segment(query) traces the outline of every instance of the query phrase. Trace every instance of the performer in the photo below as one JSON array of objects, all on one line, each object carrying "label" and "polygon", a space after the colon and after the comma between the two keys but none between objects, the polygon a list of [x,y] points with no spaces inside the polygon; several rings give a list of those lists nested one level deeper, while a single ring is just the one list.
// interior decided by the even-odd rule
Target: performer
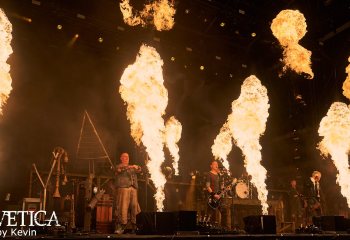
[{"label": "performer", "polygon": [[[218,193],[222,191],[224,187],[224,183],[222,178],[221,178],[218,161],[214,160],[213,160],[210,165],[210,169],[211,169],[207,176],[206,183],[206,189],[209,195],[211,195],[214,199],[218,199],[218,200],[222,197]],[[223,221],[221,225],[221,219],[226,219],[227,212],[227,208],[224,207],[220,205],[216,208],[215,209],[211,207],[208,204],[207,209],[207,216],[208,214],[210,218],[210,222],[214,225],[217,224],[222,227],[229,229],[230,227],[231,226],[227,226],[226,227],[227,223]]]},{"label": "performer", "polygon": [[129,215],[132,226],[133,233],[136,229],[136,215],[141,212],[141,210],[138,201],[137,193],[138,185],[136,172],[137,173],[141,172],[141,167],[136,165],[129,165],[129,157],[128,153],[122,153],[120,157],[121,163],[116,166],[115,174],[116,178],[115,180],[116,187],[115,206],[116,222],[116,226],[115,233],[119,234],[123,233],[125,229],[128,222],[128,217]]},{"label": "performer", "polygon": [[294,222],[297,227],[301,226],[302,222],[303,224],[304,208],[304,202],[302,196],[299,192],[297,188],[297,181],[294,179],[293,178],[290,182],[290,187],[288,193],[289,197],[289,201],[291,214],[291,221]]},{"label": "performer", "polygon": [[322,212],[322,204],[321,206],[322,200],[321,202],[322,197],[322,193],[320,185],[321,173],[318,171],[314,171],[311,176],[308,180],[305,185],[304,192],[305,190],[305,197],[307,209],[306,208],[307,214],[307,224],[311,224],[312,222],[312,217],[317,216],[321,216]]}]

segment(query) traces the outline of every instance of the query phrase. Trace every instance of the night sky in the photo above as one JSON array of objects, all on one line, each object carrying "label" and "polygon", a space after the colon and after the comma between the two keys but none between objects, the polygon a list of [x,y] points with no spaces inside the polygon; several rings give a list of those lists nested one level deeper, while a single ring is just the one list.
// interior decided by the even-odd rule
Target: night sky
[{"label": "night sky", "polygon": [[[42,0],[40,5],[33,4],[31,0],[0,0],[0,7],[4,9],[13,26],[13,52],[8,61],[11,66],[12,85],[13,89],[0,122],[0,191],[2,199],[5,192],[11,192],[19,199],[25,196],[28,190],[29,173],[32,163],[36,163],[40,170],[49,170],[52,149],[58,145],[66,149],[70,157],[70,172],[79,172],[88,163],[75,157],[84,110],[88,111],[112,160],[116,161],[120,152],[127,151],[131,153],[131,161],[143,165],[145,159],[137,159],[143,149],[136,146],[129,134],[129,124],[126,118],[126,108],[118,92],[120,78],[125,68],[134,62],[142,42],[155,47],[164,61],[163,73],[169,97],[166,119],[174,114],[183,125],[183,133],[180,142],[180,170],[185,176],[192,170],[207,171],[212,156],[210,147],[231,110],[231,102],[239,96],[241,83],[247,77],[254,73],[267,88],[270,101],[270,108],[266,131],[261,140],[263,151],[263,164],[269,172],[268,188],[284,188],[288,178],[295,177],[298,168],[301,175],[308,176],[315,168],[324,173],[324,180],[334,191],[336,170],[329,159],[323,159],[316,148],[319,138],[317,132],[319,123],[333,101],[349,102],[342,94],[341,84],[346,79],[345,70],[350,52],[350,32],[348,26],[342,33],[335,30],[350,21],[350,1],[337,0],[311,1],[307,0],[259,1],[249,0],[211,0],[175,1],[177,10],[174,29],[167,31],[158,32],[152,27],[130,27],[124,24],[117,0]],[[280,78],[282,50],[270,30],[270,22],[280,11],[288,8],[301,10],[306,19],[308,32],[300,42],[302,46],[312,51],[312,68],[315,75],[313,81],[289,71]],[[243,158],[239,149],[234,147],[229,157],[234,175],[239,176],[243,170]],[[80,36],[71,48],[68,43],[76,33]],[[145,1],[131,1],[139,10]],[[24,21],[20,16],[31,18],[31,23]],[[336,33],[328,39],[322,39],[331,32]],[[78,18],[77,13],[84,15],[85,19]],[[98,42],[99,37],[103,37],[103,43]],[[58,24],[62,25],[62,30],[57,29]],[[302,99],[295,99],[300,94]],[[168,162],[170,157],[166,151]],[[254,32],[256,37],[250,35]]]}]

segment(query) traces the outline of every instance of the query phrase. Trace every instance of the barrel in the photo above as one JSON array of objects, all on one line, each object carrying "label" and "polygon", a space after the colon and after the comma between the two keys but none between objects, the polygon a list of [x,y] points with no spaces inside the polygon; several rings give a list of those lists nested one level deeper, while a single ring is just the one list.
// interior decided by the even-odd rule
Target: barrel
[{"label": "barrel", "polygon": [[113,198],[108,194],[104,194],[101,199],[97,204],[96,207],[96,232],[99,233],[112,233],[114,229],[113,220]]}]

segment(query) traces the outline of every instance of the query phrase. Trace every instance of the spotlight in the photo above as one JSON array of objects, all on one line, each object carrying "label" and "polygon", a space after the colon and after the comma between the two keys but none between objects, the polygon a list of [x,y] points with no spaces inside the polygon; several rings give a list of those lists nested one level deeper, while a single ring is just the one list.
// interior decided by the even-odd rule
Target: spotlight
[{"label": "spotlight", "polygon": [[226,26],[225,25],[225,22],[221,22],[220,25],[222,27]]},{"label": "spotlight", "polygon": [[103,38],[101,37],[99,37],[98,40],[99,43],[102,43],[103,42]]},{"label": "spotlight", "polygon": [[185,12],[187,14],[189,14],[190,10],[188,9],[186,9]]},{"label": "spotlight", "polygon": [[252,37],[255,37],[256,35],[255,31],[254,33],[253,31],[251,34]]},{"label": "spotlight", "polygon": [[30,18],[25,18],[26,21],[30,23],[32,22],[32,19]]},{"label": "spotlight", "polygon": [[74,37],[75,38],[77,38],[75,39],[79,38],[79,34],[75,34]]},{"label": "spotlight", "polygon": [[175,61],[175,57],[171,57],[171,61]]},{"label": "spotlight", "polygon": [[62,25],[58,24],[57,27],[58,30],[60,30],[64,27]]},{"label": "spotlight", "polygon": [[202,64],[200,67],[200,70],[204,70],[205,68]]}]

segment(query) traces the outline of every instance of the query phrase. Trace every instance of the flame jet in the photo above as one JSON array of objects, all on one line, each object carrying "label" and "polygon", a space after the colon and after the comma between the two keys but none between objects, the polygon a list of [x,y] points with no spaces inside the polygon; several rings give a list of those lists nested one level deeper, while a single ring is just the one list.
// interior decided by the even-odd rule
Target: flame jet
[{"label": "flame jet", "polygon": [[[346,68],[347,77],[344,82],[342,87],[343,91],[343,95],[349,99],[350,101],[350,63]],[[348,59],[349,63],[350,61],[350,56]]]},{"label": "flame jet", "polygon": [[144,27],[149,24],[153,24],[158,31],[169,30],[173,28],[174,24],[174,16],[176,11],[173,3],[166,0],[155,0],[151,3],[144,5],[144,9],[141,11],[134,11],[137,13],[133,14],[133,7],[130,4],[129,0],[123,0],[120,4],[120,9],[122,13],[123,17],[125,23],[131,26],[141,25]]},{"label": "flame jet", "polygon": [[319,135],[323,138],[318,147],[321,152],[324,156],[328,156],[330,154],[334,164],[338,171],[337,177],[337,181],[341,188],[341,193],[347,200],[348,207],[350,207],[350,173],[348,159],[348,155],[350,148],[350,110],[348,106],[344,103],[338,102],[333,103],[328,111],[326,116],[321,120],[319,129],[318,131]]},{"label": "flame jet", "polygon": [[245,157],[244,162],[248,174],[252,176],[252,182],[258,190],[258,198],[261,202],[263,214],[268,214],[268,210],[267,197],[268,193],[265,182],[267,171],[260,163],[262,159],[261,152],[261,146],[259,142],[260,136],[265,132],[267,119],[269,115],[268,110],[270,106],[268,102],[267,89],[261,84],[260,80],[253,75],[249,76],[251,77],[246,78],[241,87],[241,93],[238,99],[232,102],[232,113],[229,115],[227,123],[230,129],[236,145],[241,149]]},{"label": "flame jet", "polygon": [[181,137],[182,127],[181,123],[173,116],[166,122],[165,131],[165,141],[166,145],[170,152],[173,158],[173,166],[175,173],[175,175],[179,175],[178,165],[180,156],[179,155],[179,148],[177,144]]},{"label": "flame jet", "polygon": [[232,149],[232,136],[230,128],[227,122],[221,127],[220,132],[217,136],[214,141],[214,143],[211,148],[212,150],[213,155],[216,160],[218,160],[222,159],[223,161],[223,165],[228,171],[229,169],[229,162],[227,161],[227,157],[230,152]]},{"label": "flame jet", "polygon": [[121,85],[119,89],[122,98],[127,105],[127,117],[130,122],[131,130],[131,134],[135,141],[139,146],[141,142],[145,147],[150,159],[147,164],[151,179],[156,188],[155,198],[158,211],[162,211],[164,207],[163,202],[165,198],[164,191],[164,186],[166,179],[161,170],[161,165],[165,159],[163,147],[165,127],[163,118],[168,102],[168,93],[163,84],[164,83],[162,71],[163,62],[156,50],[152,47],[146,45],[142,45],[134,63],[126,68],[120,80]]},{"label": "flame jet", "polygon": [[9,97],[9,95],[12,89],[12,79],[10,75],[10,65],[6,61],[13,52],[11,45],[12,35],[12,26],[10,22],[2,9],[0,7],[0,114],[3,114],[2,108],[6,103]]},{"label": "flame jet", "polygon": [[307,24],[304,15],[297,10],[282,10],[276,17],[272,22],[271,27],[272,33],[278,40],[283,48],[283,62],[285,65],[283,68],[284,73],[287,69],[291,69],[299,74],[303,73],[307,74],[307,78],[312,79],[314,75],[311,68],[311,51],[308,50],[299,45],[299,41],[306,33]]}]

